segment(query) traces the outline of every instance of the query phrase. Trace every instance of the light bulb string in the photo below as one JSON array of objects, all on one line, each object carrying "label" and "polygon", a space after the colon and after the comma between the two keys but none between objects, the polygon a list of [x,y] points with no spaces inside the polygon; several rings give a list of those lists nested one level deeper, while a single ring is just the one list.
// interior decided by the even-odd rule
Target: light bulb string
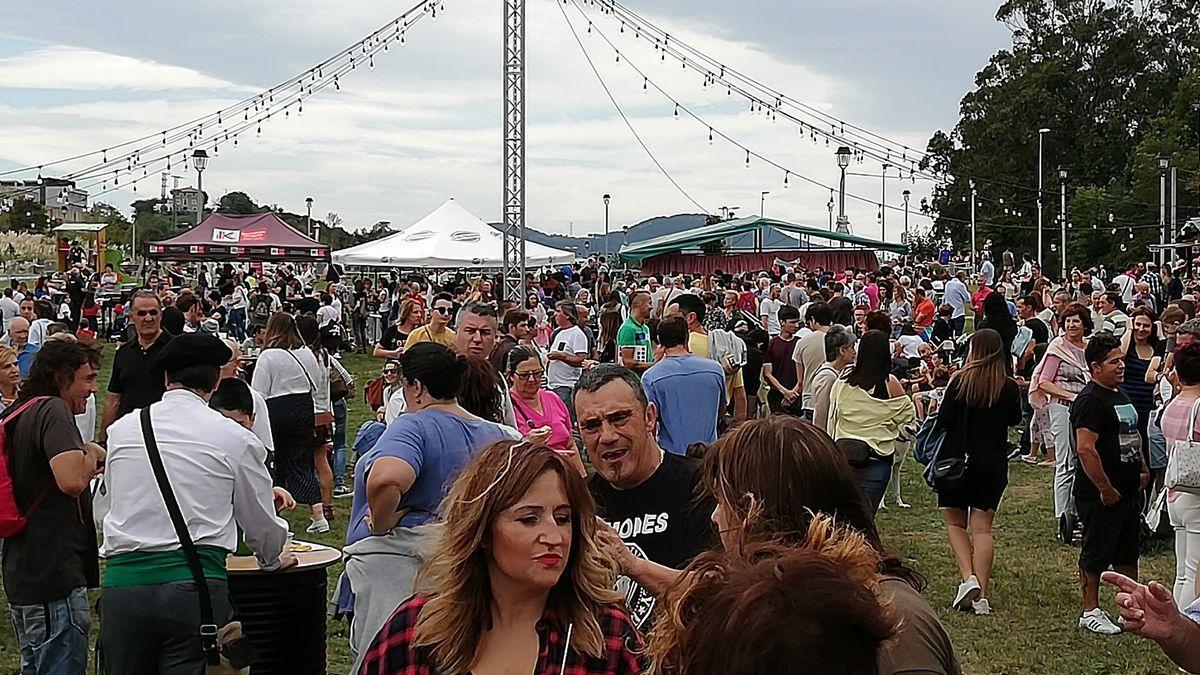
[{"label": "light bulb string", "polygon": [[[99,155],[105,157],[113,151],[141,143],[147,143],[143,147],[118,153],[113,160],[102,161],[100,165],[121,163],[155,145],[160,145],[164,134],[176,139],[181,131],[184,137],[189,133],[206,129],[225,117],[240,115],[256,105],[271,107],[267,102],[277,94],[298,84],[305,88],[304,80],[320,81],[316,74],[347,57],[353,58],[353,51],[365,49],[367,43],[380,40],[383,35],[394,32],[400,35],[434,8],[436,3],[430,0],[423,0],[364,37],[356,41],[320,63],[266,90],[253,95],[235,104],[204,116],[121,143],[108,145],[100,149],[63,158],[0,172],[0,176],[16,174],[72,162]],[[410,15],[419,11],[418,16],[410,24],[407,20]],[[373,45],[371,54],[378,45]]]}]

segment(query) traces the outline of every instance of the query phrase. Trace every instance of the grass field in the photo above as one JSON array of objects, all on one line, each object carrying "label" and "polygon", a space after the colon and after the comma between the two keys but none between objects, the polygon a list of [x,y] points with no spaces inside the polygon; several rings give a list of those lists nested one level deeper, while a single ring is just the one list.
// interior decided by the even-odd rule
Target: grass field
[{"label": "grass field", "polygon": [[[909,461],[903,469],[905,499],[914,506],[904,511],[892,507],[880,512],[879,523],[886,545],[901,553],[929,579],[926,597],[936,607],[948,629],[966,673],[1104,674],[1177,672],[1152,643],[1133,636],[1099,637],[1078,628],[1079,592],[1074,569],[1079,549],[1063,547],[1055,542],[1050,490],[1051,470],[1014,463],[1010,469],[1010,485],[995,522],[996,567],[990,596],[995,615],[986,617],[969,616],[947,608],[959,580],[935,500],[920,478],[918,465]],[[290,515],[293,530],[299,537],[341,547],[350,500],[337,500],[337,519],[330,534],[305,537],[303,533],[309,519],[301,510]],[[328,622],[329,673],[346,673],[349,668],[345,623]],[[1143,559],[1143,575],[1172,583],[1174,555],[1168,547]],[[16,673],[19,662],[11,629],[0,629],[0,673]],[[343,362],[361,383],[377,374],[382,362],[361,355],[345,355]],[[370,414],[359,399],[349,409],[348,438]],[[330,590],[341,570],[340,564],[329,569]],[[1102,603],[1111,611],[1112,592],[1102,591]],[[112,349],[108,347],[102,382],[106,382]]]}]

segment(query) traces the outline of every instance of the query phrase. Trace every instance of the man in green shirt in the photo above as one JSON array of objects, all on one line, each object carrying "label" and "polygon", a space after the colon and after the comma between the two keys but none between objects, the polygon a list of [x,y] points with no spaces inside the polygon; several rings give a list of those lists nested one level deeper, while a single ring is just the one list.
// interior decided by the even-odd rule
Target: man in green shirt
[{"label": "man in green shirt", "polygon": [[629,315],[618,331],[616,338],[619,356],[619,364],[641,373],[653,365],[653,347],[649,334],[649,330],[645,323],[651,312],[651,295],[645,291],[636,291],[630,301]]}]

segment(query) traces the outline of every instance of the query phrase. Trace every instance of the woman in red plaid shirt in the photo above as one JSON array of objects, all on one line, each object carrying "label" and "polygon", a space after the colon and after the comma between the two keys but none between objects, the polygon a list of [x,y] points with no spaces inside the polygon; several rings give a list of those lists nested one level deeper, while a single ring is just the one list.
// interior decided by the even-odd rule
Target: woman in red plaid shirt
[{"label": "woman in red plaid shirt", "polygon": [[442,507],[445,529],[437,548],[417,579],[418,594],[399,606],[365,652],[359,675],[486,675],[515,672],[543,675],[628,675],[641,672],[643,644],[614,589],[617,570],[614,562],[600,552],[597,541],[595,505],[582,477],[552,450],[522,442],[506,441],[494,444],[475,458],[453,485]]}]

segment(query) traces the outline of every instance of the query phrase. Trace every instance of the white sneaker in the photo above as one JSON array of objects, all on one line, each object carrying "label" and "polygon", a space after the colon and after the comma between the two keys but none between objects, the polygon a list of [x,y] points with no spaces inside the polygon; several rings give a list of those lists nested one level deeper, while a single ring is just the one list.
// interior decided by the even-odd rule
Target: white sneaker
[{"label": "white sneaker", "polygon": [[992,615],[993,611],[988,600],[986,598],[982,598],[971,603],[971,607],[974,614],[978,616]]},{"label": "white sneaker", "polygon": [[1121,628],[1112,622],[1106,612],[1099,608],[1096,608],[1088,612],[1083,613],[1080,618],[1078,623],[1079,627],[1087,629],[1095,633],[1105,635],[1113,635],[1121,633]]},{"label": "white sneaker", "polygon": [[975,575],[971,575],[970,577],[959,585],[952,607],[962,611],[969,611],[974,601],[979,598],[981,591],[980,585]]},{"label": "white sneaker", "polygon": [[330,527],[327,520],[322,520],[318,521],[314,521],[307,527],[306,532],[311,534],[314,533],[326,533],[330,531]]}]

